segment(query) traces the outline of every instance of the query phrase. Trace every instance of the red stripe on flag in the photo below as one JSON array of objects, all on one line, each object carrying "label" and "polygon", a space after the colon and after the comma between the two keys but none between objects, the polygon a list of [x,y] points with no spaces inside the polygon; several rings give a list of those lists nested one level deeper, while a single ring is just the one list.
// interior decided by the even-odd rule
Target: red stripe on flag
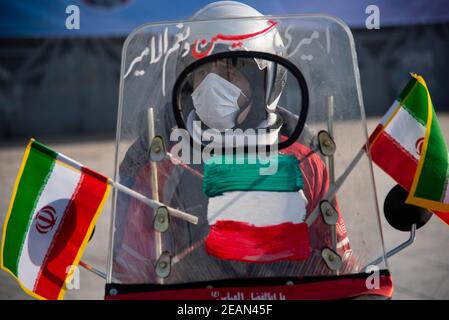
[{"label": "red stripe on flag", "polygon": [[447,212],[443,212],[433,211],[433,213],[434,213],[444,222],[449,225],[449,213]]},{"label": "red stripe on flag", "polygon": [[76,194],[74,196],[59,227],[42,267],[40,275],[36,283],[34,292],[49,299],[57,299],[61,291],[64,286],[64,282],[68,271],[67,268],[72,265],[83,243],[96,212],[102,201],[107,189],[107,184],[103,179],[99,180],[96,176],[93,176],[83,168],[81,178],[81,183]]},{"label": "red stripe on flag", "polygon": [[377,137],[381,132],[383,130],[383,126],[382,125],[378,125],[372,133],[369,138],[369,145],[373,144],[375,141]]},{"label": "red stripe on flag", "polygon": [[417,167],[417,160],[411,155],[396,141],[384,131],[380,134],[378,138],[372,146],[370,150],[371,152],[372,160],[406,190],[410,190]]},{"label": "red stripe on flag", "polygon": [[310,244],[307,223],[302,223],[296,224],[289,222],[276,225],[259,227],[242,222],[228,221],[219,221],[211,226],[210,232],[205,242],[205,247],[208,254],[223,259],[251,262],[269,262],[285,260],[306,260],[310,255]]},{"label": "red stripe on flag", "polygon": [[95,178],[102,182],[106,183],[110,180],[105,176],[101,175],[101,174],[86,167],[83,167],[82,170],[82,172]]}]

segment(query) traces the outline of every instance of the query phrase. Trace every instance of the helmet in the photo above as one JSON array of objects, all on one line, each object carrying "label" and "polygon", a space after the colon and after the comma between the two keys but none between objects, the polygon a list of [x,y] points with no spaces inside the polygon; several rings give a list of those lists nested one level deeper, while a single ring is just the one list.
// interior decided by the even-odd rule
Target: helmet
[{"label": "helmet", "polygon": [[[219,19],[224,19],[248,17],[264,17],[259,11],[243,3],[232,1],[219,1],[207,5],[191,16],[189,21],[208,21],[208,23],[189,23],[190,33],[189,42],[193,43],[192,54],[185,57],[177,66],[184,68],[198,59],[223,51],[230,51],[230,45],[236,50],[257,51],[278,55],[282,54],[283,43],[276,27],[276,23],[272,21],[267,23],[267,19],[255,20],[239,20],[234,23],[221,23]],[[248,63],[250,59],[243,61],[234,61],[234,67],[238,66],[240,71],[244,74],[253,89],[258,88],[251,97],[253,106],[257,103],[257,107],[252,107],[240,127],[244,129],[257,127],[262,122],[277,122],[273,116],[287,80],[287,72],[284,67],[274,62],[254,58],[252,63]],[[200,116],[200,119],[210,128],[209,122]],[[234,39],[232,44],[226,39]],[[233,122],[227,117],[226,122]],[[243,89],[241,93],[245,96]],[[228,114],[232,113],[230,108]]]}]

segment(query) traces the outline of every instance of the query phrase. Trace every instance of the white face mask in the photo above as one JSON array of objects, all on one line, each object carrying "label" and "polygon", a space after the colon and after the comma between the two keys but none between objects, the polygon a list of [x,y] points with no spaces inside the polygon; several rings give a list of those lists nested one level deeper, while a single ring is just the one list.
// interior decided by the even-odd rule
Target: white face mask
[{"label": "white face mask", "polygon": [[209,73],[198,86],[191,95],[192,97],[196,113],[202,122],[208,126],[208,127],[222,131],[225,129],[229,129],[235,127],[235,120],[240,110],[238,103],[238,98],[242,93],[241,89],[236,86],[225,79],[213,73]]}]

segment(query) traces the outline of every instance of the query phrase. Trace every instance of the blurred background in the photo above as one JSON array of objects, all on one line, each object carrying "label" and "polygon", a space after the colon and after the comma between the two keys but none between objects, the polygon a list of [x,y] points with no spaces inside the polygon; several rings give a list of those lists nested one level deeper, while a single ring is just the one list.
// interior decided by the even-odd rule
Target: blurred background
[{"label": "blurred background", "polygon": [[[132,30],[143,23],[167,20],[186,19],[191,14],[211,1],[203,0],[15,0],[1,0],[0,6],[0,222],[4,220],[23,150],[29,138],[34,137],[102,173],[112,176],[117,112],[121,50],[126,37]],[[265,14],[324,13],[339,17],[348,24],[354,35],[359,64],[364,101],[370,131],[376,125],[378,118],[384,114],[409,79],[409,72],[416,72],[422,75],[426,80],[447,141],[449,141],[449,102],[447,75],[449,71],[449,0],[373,0],[339,0],[335,1],[303,0],[243,1]],[[417,243],[389,261],[396,285],[395,299],[449,299],[449,228],[434,217],[418,234]],[[109,215],[110,206],[106,206],[95,236],[84,255],[104,270],[107,252]],[[81,289],[68,293],[67,298],[103,298],[103,281],[82,270]],[[0,299],[25,298],[15,281],[4,272],[0,272]],[[380,209],[387,192],[394,185],[391,180],[376,169],[376,178]],[[66,8],[71,4],[80,8],[80,30],[70,30],[64,25],[67,17]],[[365,23],[367,18],[366,8],[373,4],[380,8],[380,29],[367,30]],[[406,239],[409,235],[399,233],[383,223],[386,246],[391,247]]]}]

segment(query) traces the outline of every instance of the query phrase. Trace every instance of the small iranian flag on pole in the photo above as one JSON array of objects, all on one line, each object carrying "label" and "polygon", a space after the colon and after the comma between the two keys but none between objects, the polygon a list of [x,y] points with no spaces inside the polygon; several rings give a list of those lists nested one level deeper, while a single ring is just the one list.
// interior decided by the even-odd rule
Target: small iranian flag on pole
[{"label": "small iranian flag on pole", "polygon": [[371,154],[373,161],[405,189],[410,192],[406,202],[418,206],[431,210],[449,225],[449,191],[448,187],[449,173],[448,150],[437,118],[431,100],[425,81],[421,76],[413,74],[411,79],[370,137],[369,141]]},{"label": "small iranian flag on pole", "polygon": [[13,275],[25,291],[34,297],[42,299],[62,299],[65,293],[65,283],[70,278],[71,268],[77,266],[110,188],[108,179],[37,142],[32,139],[27,146],[16,182],[4,228],[1,252],[1,268]]}]

